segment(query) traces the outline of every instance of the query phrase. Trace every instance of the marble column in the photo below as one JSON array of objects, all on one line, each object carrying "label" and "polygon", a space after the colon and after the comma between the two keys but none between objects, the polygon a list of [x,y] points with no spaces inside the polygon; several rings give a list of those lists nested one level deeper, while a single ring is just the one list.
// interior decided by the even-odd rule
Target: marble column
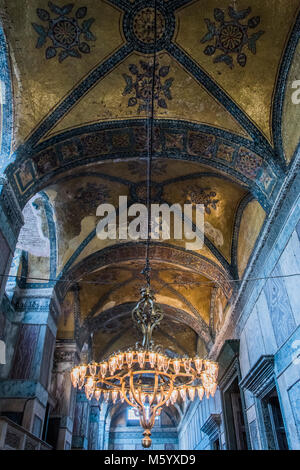
[{"label": "marble column", "polygon": [[93,399],[91,403],[90,411],[89,430],[88,449],[91,450],[99,450],[99,445],[100,435],[99,431],[100,423],[100,406],[97,400]]},{"label": "marble column", "polygon": [[104,450],[108,450],[109,446],[109,436],[110,430],[111,416],[108,414],[106,419],[105,422],[104,442],[103,447]]},{"label": "marble column", "polygon": [[20,206],[14,193],[8,181],[2,176],[0,179],[0,273],[4,275],[0,279],[0,305],[2,300],[5,287],[7,280],[6,276],[9,272],[10,267],[16,246],[19,233],[21,228],[24,223],[24,220]]},{"label": "marble column", "polygon": [[73,434],[72,445],[72,449],[78,449],[87,450],[88,448],[89,427],[90,405],[90,401],[86,397],[84,391],[77,391],[74,418]]},{"label": "marble column", "polygon": [[76,342],[73,340],[57,340],[54,356],[54,363],[52,375],[51,390],[51,394],[55,401],[54,408],[51,413],[51,418],[58,419],[59,421],[59,428],[56,449],[63,450],[67,450],[71,449],[74,418],[76,398],[76,390],[73,388],[70,377],[70,372],[72,368],[79,360],[79,353]]},{"label": "marble column", "polygon": [[108,404],[104,402],[102,402],[100,410],[99,421],[99,450],[104,450],[105,448],[105,436],[106,420],[108,412]]},{"label": "marble column", "polygon": [[6,351],[7,341],[6,334],[9,327],[6,328],[6,317],[2,310],[4,310],[2,303],[9,272],[15,249],[19,233],[24,221],[21,209],[12,189],[5,177],[1,176],[0,179],[0,275],[1,273],[0,282],[0,365],[5,364],[6,362]]},{"label": "marble column", "polygon": [[41,437],[50,384],[50,378],[52,367],[58,316],[60,311],[58,302],[53,293],[53,289],[29,289],[25,291],[19,290],[15,302],[15,330],[15,336],[8,341],[12,347],[9,351],[8,359],[5,365],[1,366],[0,375],[0,411],[17,413],[20,417],[22,426],[37,436]]}]

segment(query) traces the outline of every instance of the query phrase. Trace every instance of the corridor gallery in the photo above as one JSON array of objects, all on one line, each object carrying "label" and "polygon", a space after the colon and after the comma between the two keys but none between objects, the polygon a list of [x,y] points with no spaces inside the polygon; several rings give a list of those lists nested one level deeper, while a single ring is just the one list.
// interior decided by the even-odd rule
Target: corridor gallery
[{"label": "corridor gallery", "polygon": [[72,0],[0,0],[0,450],[108,450],[121,463],[121,450],[300,450],[300,94],[300,0]]}]

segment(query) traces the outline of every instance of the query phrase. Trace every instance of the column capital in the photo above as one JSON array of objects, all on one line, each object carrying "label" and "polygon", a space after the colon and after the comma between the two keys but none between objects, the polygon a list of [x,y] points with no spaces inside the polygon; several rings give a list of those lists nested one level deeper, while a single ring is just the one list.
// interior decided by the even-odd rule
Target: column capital
[{"label": "column capital", "polygon": [[56,340],[56,346],[54,354],[54,370],[57,370],[63,362],[64,367],[71,368],[75,364],[79,362],[80,356],[79,350],[77,344],[74,340]]},{"label": "column capital", "polygon": [[55,337],[56,335],[57,325],[61,310],[60,309],[60,305],[53,288],[29,289],[23,289],[17,288],[13,300],[13,305],[16,312],[20,317],[22,313],[22,323],[29,324],[35,324],[48,325]]},{"label": "column capital", "polygon": [[49,311],[50,303],[52,302],[53,288],[29,289],[25,289],[17,288],[14,297],[13,302],[15,310],[24,312],[31,311]]}]

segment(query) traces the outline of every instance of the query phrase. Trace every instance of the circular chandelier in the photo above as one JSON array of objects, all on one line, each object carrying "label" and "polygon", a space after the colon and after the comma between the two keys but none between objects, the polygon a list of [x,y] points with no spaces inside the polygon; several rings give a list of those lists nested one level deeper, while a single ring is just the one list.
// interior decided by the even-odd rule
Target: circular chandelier
[{"label": "circular chandelier", "polygon": [[155,417],[160,415],[162,408],[174,404],[179,400],[193,400],[197,395],[201,401],[203,397],[214,396],[217,386],[218,365],[214,362],[196,357],[171,358],[159,352],[152,339],[152,333],[162,320],[164,315],[160,308],[155,302],[154,295],[149,286],[141,290],[141,298],[132,313],[133,321],[143,334],[142,344],[137,343],[135,348],[113,354],[104,361],[100,363],[93,362],[87,365],[83,364],[73,368],[71,372],[71,378],[73,386],[84,390],[88,400],[94,398],[99,401],[101,395],[106,403],[110,401],[114,404],[119,400],[138,410],[140,418],[140,423],[144,430],[142,442],[143,447],[147,448],[151,446],[151,431],[155,422]]}]

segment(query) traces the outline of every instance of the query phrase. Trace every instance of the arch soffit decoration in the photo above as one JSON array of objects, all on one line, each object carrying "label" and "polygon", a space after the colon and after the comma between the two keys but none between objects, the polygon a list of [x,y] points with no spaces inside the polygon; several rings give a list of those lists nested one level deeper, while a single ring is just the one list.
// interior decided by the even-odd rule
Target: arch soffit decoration
[{"label": "arch soffit decoration", "polygon": [[[226,172],[250,187],[253,194],[265,208],[269,209],[279,187],[285,166],[282,149],[281,136],[281,117],[287,78],[299,37],[300,14],[296,19],[290,30],[286,47],[282,53],[274,95],[272,115],[274,148],[261,131],[247,115],[195,60],[177,44],[177,14],[194,2],[187,0],[182,2],[169,2],[167,8],[161,0],[157,4],[164,15],[169,27],[169,33],[164,33],[163,38],[159,43],[160,49],[164,50],[217,100],[234,118],[251,138],[244,138],[233,133],[209,126],[173,120],[155,120],[159,136],[156,152],[164,154],[168,158],[176,158],[191,159],[205,163]],[[15,163],[10,165],[6,172],[19,200],[22,204],[57,172],[68,167],[87,163],[92,159],[126,158],[129,148],[117,148],[112,145],[112,135],[122,127],[127,140],[130,144],[130,149],[134,148],[134,133],[144,126],[143,119],[93,124],[61,133],[51,138],[41,142],[58,121],[62,119],[83,96],[135,50],[139,50],[146,55],[152,52],[150,44],[144,49],[139,41],[135,41],[129,26],[132,18],[145,4],[141,1],[134,6],[121,0],[111,0],[107,2],[122,12],[123,43],[109,58],[100,63],[77,84],[34,130],[27,140],[18,147],[12,157],[16,159]],[[87,135],[98,136],[102,142],[102,152],[91,153],[84,145],[84,140]],[[256,170],[250,175],[242,161],[245,154],[252,159]],[[222,161],[220,149],[225,146],[230,147],[231,158]],[[165,134],[181,136],[171,144]]]},{"label": "arch soffit decoration", "polygon": [[[62,273],[55,287],[59,298],[63,299],[66,293],[71,286],[73,284],[84,278],[84,276],[106,266],[122,263],[124,261],[144,260],[145,256],[145,243],[141,242],[138,243],[131,242],[120,245],[115,245],[96,252],[81,261],[67,271]],[[214,262],[198,254],[187,251],[176,247],[172,247],[165,243],[157,242],[150,242],[150,252],[151,260],[156,261],[167,262],[171,264],[187,268],[197,274],[202,274],[221,286],[227,298],[231,297],[233,290],[232,286],[229,280],[233,278]],[[64,277],[68,281],[63,281]]]}]

